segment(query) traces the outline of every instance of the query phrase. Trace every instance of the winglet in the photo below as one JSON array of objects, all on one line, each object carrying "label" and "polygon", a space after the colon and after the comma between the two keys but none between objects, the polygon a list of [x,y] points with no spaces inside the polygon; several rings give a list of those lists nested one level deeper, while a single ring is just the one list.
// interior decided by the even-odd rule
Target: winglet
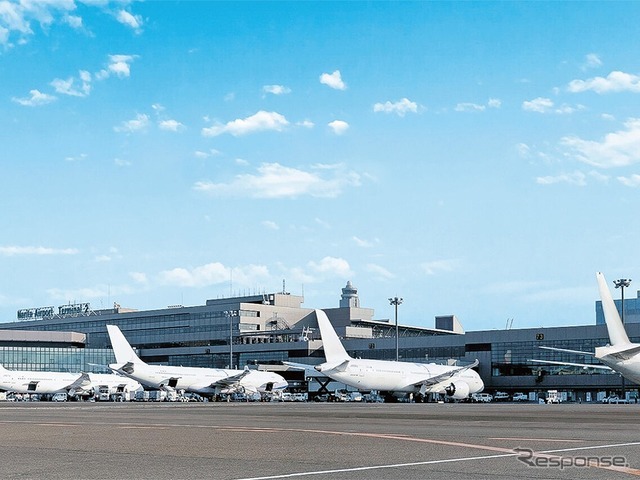
[{"label": "winglet", "polygon": [[118,327],[114,325],[107,325],[108,332],[117,363],[122,365],[128,363],[140,364],[143,363],[136,354]]},{"label": "winglet", "polygon": [[610,340],[612,346],[619,346],[631,343],[625,330],[605,279],[603,274],[601,272],[597,272],[596,276],[598,283],[604,316]]},{"label": "winglet", "polygon": [[316,309],[315,312],[323,343],[324,352],[325,352],[326,363],[336,365],[342,364],[345,361],[351,359],[344,348],[338,336],[324,311]]}]

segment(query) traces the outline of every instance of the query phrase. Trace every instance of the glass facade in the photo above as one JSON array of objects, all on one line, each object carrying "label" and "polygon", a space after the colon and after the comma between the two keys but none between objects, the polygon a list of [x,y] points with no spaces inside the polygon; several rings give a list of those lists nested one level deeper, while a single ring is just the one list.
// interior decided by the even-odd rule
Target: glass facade
[{"label": "glass facade", "polygon": [[[492,376],[536,376],[541,377],[545,375],[564,375],[571,374],[576,375],[589,374],[606,375],[615,374],[615,372],[599,369],[586,369],[580,366],[558,365],[551,363],[541,363],[547,361],[568,363],[602,365],[595,357],[576,353],[547,350],[540,348],[542,346],[588,352],[594,352],[596,347],[608,344],[608,338],[593,338],[589,339],[580,339],[556,341],[532,341],[491,343],[491,366]],[[639,339],[631,339],[632,342]]]},{"label": "glass facade", "polygon": [[47,347],[0,347],[0,362],[7,370],[47,371],[70,372],[74,373],[81,372],[111,372],[107,367],[109,363],[115,363],[115,358],[112,349],[51,348]]}]

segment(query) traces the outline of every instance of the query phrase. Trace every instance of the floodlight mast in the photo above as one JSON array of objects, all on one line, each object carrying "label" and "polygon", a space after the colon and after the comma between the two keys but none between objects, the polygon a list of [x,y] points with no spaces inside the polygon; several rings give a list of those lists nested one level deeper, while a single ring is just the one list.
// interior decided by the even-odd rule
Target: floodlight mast
[{"label": "floodlight mast", "polygon": [[[630,286],[632,279],[621,278],[613,281],[615,288],[621,288],[621,310],[620,314],[622,323],[624,329],[624,289]],[[622,397],[625,397],[626,384],[624,376],[621,376]]]},{"label": "floodlight mast", "polygon": [[399,336],[398,317],[398,306],[403,303],[403,299],[396,296],[389,298],[390,305],[393,305],[395,308],[395,343],[396,357],[396,361],[399,361],[399,345],[398,340]]}]

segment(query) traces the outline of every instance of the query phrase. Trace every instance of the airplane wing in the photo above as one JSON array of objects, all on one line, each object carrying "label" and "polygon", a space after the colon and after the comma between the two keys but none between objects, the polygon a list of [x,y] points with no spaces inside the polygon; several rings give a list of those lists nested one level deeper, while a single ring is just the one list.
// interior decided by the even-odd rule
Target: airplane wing
[{"label": "airplane wing", "polygon": [[438,384],[462,372],[475,367],[480,363],[476,358],[476,361],[469,365],[461,367],[454,369],[435,376],[430,377],[422,381],[417,382],[415,385],[419,387],[429,386]]},{"label": "airplane wing", "polygon": [[84,391],[91,387],[91,380],[88,373],[83,372],[76,380],[64,388],[69,391]]},{"label": "airplane wing", "polygon": [[588,368],[606,370],[613,370],[609,367],[604,365],[594,364],[582,364],[578,363],[564,362],[544,360],[532,359],[528,359],[528,361],[537,363],[558,365],[565,366],[575,366],[577,367]]},{"label": "airplane wing", "polygon": [[225,377],[210,384],[211,387],[217,387],[224,388],[232,386],[236,384],[240,381],[252,371],[247,369],[242,372],[238,374],[226,377]]},{"label": "airplane wing", "polygon": [[308,364],[298,363],[294,362],[282,361],[282,364],[291,368],[295,370],[314,370],[314,365]]},{"label": "airplane wing", "polygon": [[561,352],[571,353],[588,356],[593,356],[596,355],[592,352],[587,352],[568,349],[559,348],[553,347],[540,346],[539,348],[542,349]]}]

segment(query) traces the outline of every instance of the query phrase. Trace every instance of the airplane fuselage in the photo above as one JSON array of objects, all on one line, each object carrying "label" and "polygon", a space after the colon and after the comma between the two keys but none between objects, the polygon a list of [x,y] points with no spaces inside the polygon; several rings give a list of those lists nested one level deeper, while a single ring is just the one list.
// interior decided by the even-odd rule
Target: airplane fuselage
[{"label": "airplane fuselage", "polygon": [[67,391],[64,389],[79,378],[81,374],[75,374],[60,372],[12,371],[14,370],[4,370],[0,372],[0,390],[9,391],[19,393],[28,393],[49,394]]},{"label": "airplane fuselage", "polygon": [[619,373],[627,379],[637,384],[640,384],[640,354],[638,354],[628,359],[620,360],[605,356],[601,357],[597,355],[595,357],[601,362]]},{"label": "airplane fuselage", "polygon": [[[135,364],[129,369],[132,371],[123,370],[124,374],[136,380],[147,387],[160,389],[167,388],[192,392],[209,395],[220,393],[224,389],[213,384],[243,372],[235,370],[213,369],[194,367],[157,366],[145,364]],[[273,373],[253,370],[239,381],[239,385],[247,391],[264,393],[264,392],[286,388],[287,384],[281,376]]]},{"label": "airplane fuselage", "polygon": [[[419,392],[425,378],[435,377],[452,370],[452,367],[432,363],[428,364],[361,359],[350,359],[344,371],[336,369],[324,371],[330,378],[362,390],[371,390],[401,392]],[[439,383],[448,383],[462,381],[468,384],[470,393],[483,391],[484,385],[479,375],[474,371],[470,369],[459,373],[451,378]]]}]

